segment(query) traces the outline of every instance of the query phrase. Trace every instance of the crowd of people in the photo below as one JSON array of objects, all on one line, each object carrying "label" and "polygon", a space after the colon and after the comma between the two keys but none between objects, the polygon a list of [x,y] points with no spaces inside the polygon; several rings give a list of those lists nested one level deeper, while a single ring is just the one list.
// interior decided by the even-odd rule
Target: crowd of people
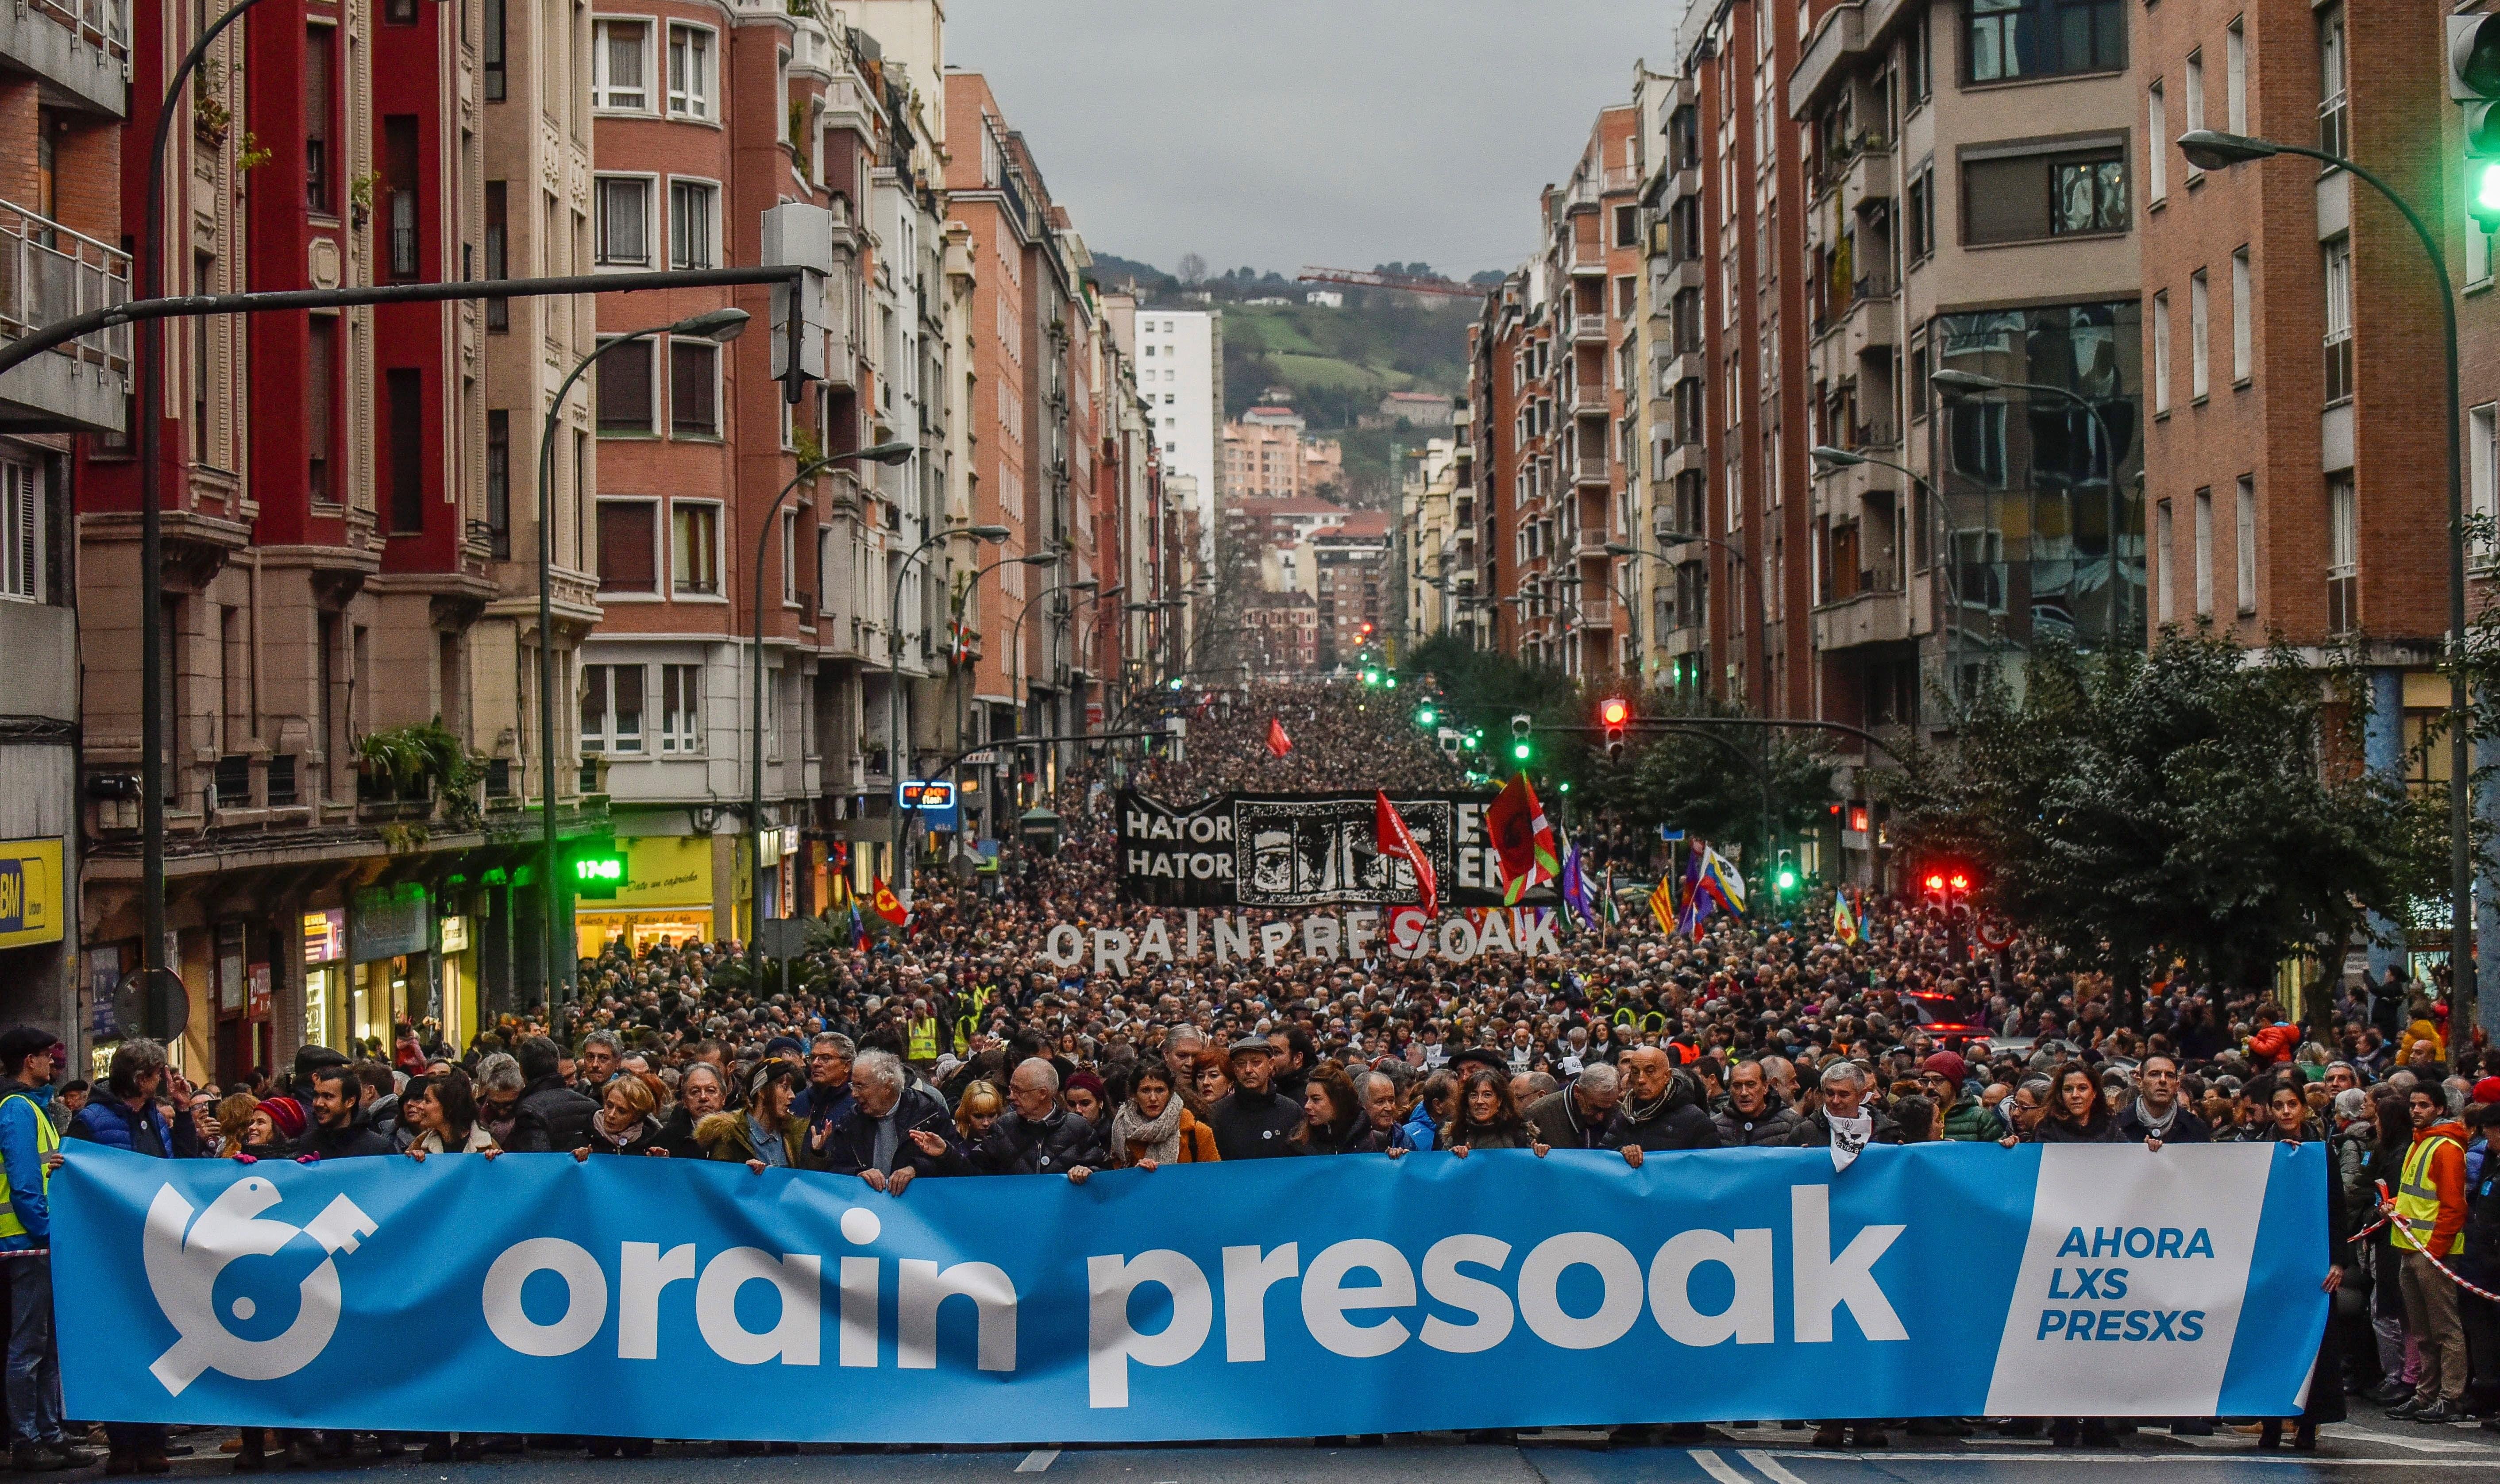
[{"label": "crowd of people", "polygon": [[[1182,804],[1223,789],[1457,787],[1458,772],[1393,705],[1341,687],[1274,685],[1193,705],[1183,755],[1090,762],[1060,789],[1066,841],[974,883],[925,874],[907,930],[822,934],[823,946],[751,979],[739,943],[614,944],[579,965],[579,995],[558,1015],[514,1015],[455,1047],[411,1025],[389,1047],[302,1047],[288,1067],[228,1086],[186,1084],[150,1041],[122,1041],[101,1086],[54,1082],[60,1054],[48,1032],[0,1033],[0,1142],[12,1205],[0,1218],[0,1253],[44,1248],[48,1170],[79,1139],[166,1158],[342,1159],[540,1152],[711,1160],[818,1171],[901,1197],[915,1180],[1019,1174],[1084,1180],[1103,1170],[1281,1157],[1597,1148],[1637,1167],[1649,1151],[1771,1146],[1829,1149],[1843,1168],[1870,1143],[2301,1140],[2331,1144],[2330,1238],[2319,1266],[2336,1313],[2301,1417],[2243,1420],[2261,1445],[2308,1446],[2356,1393],[2418,1424],[2500,1423],[2500,1311],[2449,1277],[2500,1281],[2500,1166],[2488,1157],[2500,1096],[2500,1059],[2450,1040],[2444,1003],[2399,974],[2313,989],[2332,1006],[2296,1026],[2268,986],[2208,985],[2169,973],[2133,1006],[2014,935],[1996,950],[1933,909],[1877,900],[1839,932],[1828,902],[1788,923],[1721,916],[1689,938],[1662,934],[1628,893],[1620,925],[1566,926],[1559,958],[1299,958],[1231,964],[1141,963],[1126,977],[1059,968],[1040,953],[1051,925],[1139,925],[1116,887],[1109,812],[1122,786]],[[24,1470],[91,1463],[61,1418],[45,1260],[14,1260],[7,1386],[13,1464]],[[250,1430],[233,1444],[239,1470],[345,1455],[352,1437]],[[162,1428],[108,1427],[109,1472],[164,1472],[172,1443]],[[1995,1421],[2068,1445],[2110,1442],[2127,1423],[2058,1417]],[[1821,1446],[1882,1445],[1886,1419],[1808,1420]],[[475,1456],[491,1438],[415,1438],[431,1457]],[[1626,884],[1667,864],[1596,850]],[[1918,1419],[1914,1433],[1960,1434],[1981,1420]],[[647,1452],[648,1443],[591,1438],[592,1454]],[[2215,1419],[2179,1418],[2180,1433],[2212,1432]]]}]

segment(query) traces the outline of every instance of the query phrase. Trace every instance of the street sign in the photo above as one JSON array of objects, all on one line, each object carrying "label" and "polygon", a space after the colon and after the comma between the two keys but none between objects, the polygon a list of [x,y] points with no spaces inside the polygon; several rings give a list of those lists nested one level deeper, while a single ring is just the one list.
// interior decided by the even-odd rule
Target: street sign
[{"label": "street sign", "polygon": [[576,897],[594,900],[613,899],[630,878],[625,858],[622,852],[610,849],[578,855],[572,861],[573,882]]},{"label": "street sign", "polygon": [[897,785],[897,802],[899,810],[916,810],[914,828],[950,833],[959,829],[960,819],[954,785],[946,780],[906,780]]}]

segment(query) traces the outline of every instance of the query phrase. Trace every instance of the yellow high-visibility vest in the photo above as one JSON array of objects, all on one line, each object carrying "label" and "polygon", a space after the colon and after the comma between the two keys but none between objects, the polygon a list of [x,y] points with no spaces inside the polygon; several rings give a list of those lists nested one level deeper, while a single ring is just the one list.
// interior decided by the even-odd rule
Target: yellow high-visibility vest
[{"label": "yellow high-visibility vest", "polygon": [[908,1059],[915,1062],[933,1062],[938,1054],[938,1021],[933,1016],[910,1022],[908,1028]]},{"label": "yellow high-visibility vest", "polygon": [[[38,1105],[21,1095],[11,1095],[7,1100],[0,1100],[0,1107],[13,1102],[25,1104],[33,1113],[39,1159],[58,1150],[61,1145],[61,1137],[49,1118]],[[15,1211],[6,1179],[0,1179],[0,1238],[24,1236],[26,1229]],[[41,1184],[48,1202],[49,1171],[39,1164]]]},{"label": "yellow high-visibility vest", "polygon": [[[2430,1251],[2440,1210],[2439,1195],[2431,1182],[2430,1166],[2432,1157],[2442,1143],[2456,1147],[2456,1140],[2443,1135],[2417,1141],[2402,1166],[2396,1201],[2396,1221],[2411,1234],[2419,1250]],[[2454,1255],[2463,1249],[2462,1228],[2440,1255]]]}]

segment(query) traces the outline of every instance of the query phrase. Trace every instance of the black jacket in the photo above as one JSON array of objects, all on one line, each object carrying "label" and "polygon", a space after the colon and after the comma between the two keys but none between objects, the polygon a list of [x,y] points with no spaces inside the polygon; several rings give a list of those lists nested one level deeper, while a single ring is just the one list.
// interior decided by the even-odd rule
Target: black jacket
[{"label": "black jacket", "polygon": [[[958,1142],[956,1128],[944,1105],[929,1093],[906,1084],[893,1112],[898,1134],[895,1156],[881,1171],[889,1174],[907,1167],[919,1177],[972,1172],[967,1155]],[[877,1121],[866,1113],[854,1097],[831,1128],[821,1149],[814,1147],[811,1129],[808,1156],[810,1167],[839,1174],[859,1174],[872,1166]],[[946,1152],[938,1156],[926,1155],[906,1135],[912,1128],[923,1128],[946,1140]]]},{"label": "black jacket", "polygon": [[390,1139],[378,1133],[359,1114],[344,1130],[317,1123],[312,1124],[298,1142],[295,1151],[298,1155],[311,1154],[324,1160],[394,1154]]},{"label": "black jacket", "polygon": [[[2163,1137],[2164,1143],[2197,1143],[2214,1141],[2212,1127],[2181,1101],[2178,1106],[2169,1130]],[[2140,1143],[2148,1138],[2148,1132],[2138,1116],[2136,1102],[2130,1098],[2120,1113],[2117,1123],[2120,1138]]]},{"label": "black jacket", "polygon": [[666,1150],[669,1155],[679,1158],[704,1159],[709,1157],[695,1138],[694,1120],[682,1105],[676,1105],[660,1121],[660,1132],[654,1146]]},{"label": "black jacket", "polygon": [[[1766,1101],[1762,1110],[1749,1117],[1730,1105],[1713,1115],[1722,1145],[1731,1147],[1785,1146],[1793,1144],[1801,1121],[1793,1109]],[[1826,1137],[1819,1142],[1828,1144],[1827,1128]]]},{"label": "black jacket", "polygon": [[1634,1115],[1628,1093],[1617,1112],[1625,1127],[1624,1144],[1635,1144],[1648,1152],[1714,1148],[1721,1146],[1721,1136],[1709,1112],[1702,1105],[1697,1081],[1678,1071],[1661,1105],[1644,1120]]},{"label": "black jacket", "polygon": [[[1799,1118],[1792,1114],[1792,1133],[1785,1142],[1793,1147],[1828,1148],[1831,1143],[1831,1130],[1827,1115],[1819,1108],[1813,1115]],[[1873,1122],[1870,1143],[1900,1144],[1905,1141],[1903,1129],[1884,1111],[1876,1109],[1871,1111]]]},{"label": "black jacket", "polygon": [[978,1172],[990,1174],[1064,1173],[1072,1167],[1102,1168],[1110,1163],[1092,1123],[1063,1108],[1055,1110],[1047,1121],[1036,1123],[1011,1109],[1000,1118],[984,1140],[970,1152],[970,1163]]},{"label": "black jacket", "polygon": [[588,1143],[589,1125],[600,1105],[568,1086],[559,1076],[549,1076],[531,1083],[517,1103],[511,1136],[505,1148],[510,1152],[570,1152]]},{"label": "black jacket", "polygon": [[1207,1120],[1214,1135],[1220,1159],[1226,1161],[1296,1155],[1305,1151],[1294,1136],[1304,1120],[1300,1103],[1275,1092],[1256,1095],[1238,1088],[1213,1105]]}]

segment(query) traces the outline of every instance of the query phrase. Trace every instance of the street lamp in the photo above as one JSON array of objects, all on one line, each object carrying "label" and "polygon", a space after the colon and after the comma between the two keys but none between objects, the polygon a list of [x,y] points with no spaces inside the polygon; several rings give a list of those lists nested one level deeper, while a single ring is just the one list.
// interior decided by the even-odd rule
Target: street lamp
[{"label": "street lamp", "polygon": [[2208,170],[2286,154],[2304,156],[2346,171],[2372,186],[2406,217],[2430,264],[2438,290],[2444,335],[2450,531],[2449,571],[2449,641],[2451,647],[2451,693],[2448,722],[2451,749],[2451,1024],[2474,1026],[2476,987],[2472,939],[2472,869],[2468,731],[2466,545],[2460,422],[2460,379],[2455,296],[2440,244],[2414,206],[2382,178],[2346,157],[2305,146],[2208,130],[2192,130],[2179,137],[2178,145],[2189,163]]},{"label": "street lamp", "polygon": [[801,483],[811,480],[817,474],[844,462],[869,462],[886,465],[905,463],[917,452],[917,445],[897,441],[802,462],[795,476],[782,487],[759,523],[755,562],[751,573],[752,613],[753,685],[749,743],[751,773],[747,821],[750,846],[750,902],[746,955],[750,987],[760,981],[760,925],[763,909],[763,809],[764,773],[762,738],[766,707],[766,668],[764,658],[764,592],[768,544],[781,505]]},{"label": "street lamp", "polygon": [[[1756,683],[1760,688],[1760,713],[1767,718],[1771,713],[1767,666],[1767,595],[1761,582],[1750,581],[1758,609],[1755,638]],[[1771,733],[1764,727],[1760,757],[1760,823],[1763,854],[1766,859],[1774,847],[1770,799]],[[1659,538],[1669,544],[1695,542],[1720,547],[1729,553],[1736,564],[1746,564],[1744,549],[1734,544],[1698,532],[1666,532]],[[1603,547],[1612,556],[1646,556],[1654,560],[1667,561],[1662,554],[1628,543],[1609,542]]]},{"label": "street lamp", "polygon": [[[541,712],[543,904],[543,990],[551,1019],[559,1004],[557,906],[562,898],[557,877],[555,669],[551,583],[554,462],[553,451],[562,413],[574,386],[607,354],[621,346],[664,335],[705,339],[723,345],[741,335],[750,317],[743,310],[726,306],[692,315],[671,324],[640,329],[601,345],[577,363],[555,391],[542,425],[538,478],[539,686]],[[587,534],[576,531],[577,548]]]},{"label": "street lamp", "polygon": [[2118,487],[2119,445],[2098,405],[2074,390],[2054,384],[2007,380],[1962,370],[1947,368],[1932,373],[1928,380],[1949,393],[1974,394],[2011,389],[2060,396],[2083,408],[2091,417],[2108,451],[2108,502],[2107,524],[2109,611],[2106,620],[2105,644],[2116,645],[2123,620],[2119,544],[2121,525]]},{"label": "street lamp", "polygon": [[[989,524],[970,527],[945,527],[930,534],[896,568],[889,608],[889,775],[898,788],[907,779],[908,764],[904,743],[902,690],[900,603],[903,578],[912,565],[938,542],[956,536],[969,536],[994,544],[1005,541],[1013,533],[1004,525]],[[896,846],[898,895],[906,909],[910,904],[911,843],[903,832],[904,819],[898,814]]]},{"label": "street lamp", "polygon": [[1814,445],[1808,452],[1824,473],[1835,468],[1869,465],[1891,469],[1913,481],[1925,494],[1926,502],[1946,541],[1942,543],[1937,565],[1943,572],[1949,604],[1945,634],[1951,691],[1958,695],[1960,614],[1958,575],[1955,559],[1957,552],[1958,529],[1952,521],[1951,514],[1929,481],[1901,463],[1829,445]]}]

